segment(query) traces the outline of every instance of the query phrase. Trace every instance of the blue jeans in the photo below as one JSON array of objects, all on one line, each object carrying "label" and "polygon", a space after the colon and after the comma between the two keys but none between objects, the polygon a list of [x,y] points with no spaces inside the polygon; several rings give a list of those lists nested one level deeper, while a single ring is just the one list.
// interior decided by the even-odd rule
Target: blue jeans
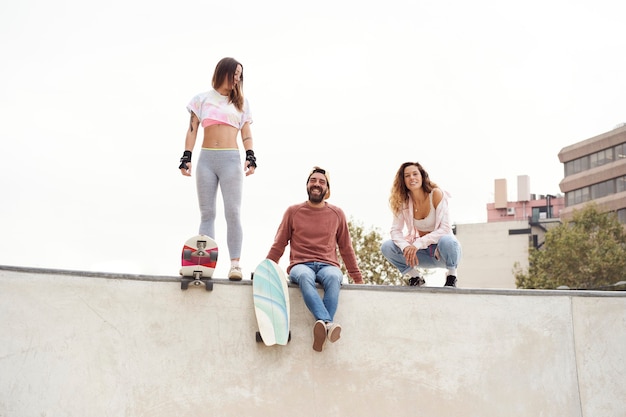
[{"label": "blue jeans", "polygon": [[[425,249],[421,249],[417,251],[417,257],[420,264],[416,267],[427,269],[436,268],[445,268],[449,270],[456,270],[461,257],[461,247],[457,239],[452,235],[447,235],[440,238],[438,244],[433,244]],[[399,270],[402,275],[414,269],[407,264],[403,253],[397,245],[391,240],[387,240],[381,244],[381,251],[387,260]],[[438,259],[434,257],[436,249],[439,252]]]},{"label": "blue jeans", "polygon": [[[339,293],[343,277],[341,270],[335,266],[318,262],[308,262],[306,263],[294,265],[291,269],[289,275],[291,282],[299,285],[305,304],[317,320],[322,320],[325,322],[332,322],[338,306]],[[316,288],[316,282],[320,283],[324,290],[324,295],[322,300]]]}]

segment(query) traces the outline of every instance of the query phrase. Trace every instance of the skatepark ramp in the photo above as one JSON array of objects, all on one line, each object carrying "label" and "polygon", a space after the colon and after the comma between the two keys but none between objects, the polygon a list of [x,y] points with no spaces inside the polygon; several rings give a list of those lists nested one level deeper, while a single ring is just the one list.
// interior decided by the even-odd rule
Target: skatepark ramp
[{"label": "skatepark ramp", "polygon": [[0,267],[0,417],[105,417],[291,416],[306,417],[349,416],[506,417],[626,417],[626,292],[507,290],[488,290],[344,285],[336,320],[343,325],[342,338],[319,353],[311,350],[313,319],[304,305],[298,287],[290,287],[292,324],[290,344],[270,347],[257,343],[251,281],[215,280],[213,291],[192,287],[183,292],[177,277],[127,275],[10,267]]}]

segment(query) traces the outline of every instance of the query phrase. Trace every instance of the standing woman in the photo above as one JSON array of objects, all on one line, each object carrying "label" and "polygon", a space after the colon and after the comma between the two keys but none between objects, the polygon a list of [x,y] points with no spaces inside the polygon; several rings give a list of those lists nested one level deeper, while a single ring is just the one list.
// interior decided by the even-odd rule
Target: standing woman
[{"label": "standing woman", "polygon": [[449,220],[448,198],[449,194],[440,189],[435,183],[431,182],[425,169],[417,162],[405,162],[398,168],[393,184],[389,201],[393,216],[391,231],[391,239],[384,242],[381,246],[382,254],[404,275],[409,275],[409,286],[423,286],[425,282],[417,268],[447,268],[446,287],[456,287],[456,271],[461,255],[461,246],[452,232]]},{"label": "standing woman", "polygon": [[[212,80],[212,90],[194,96],[186,107],[190,113],[190,120],[185,142],[185,149],[179,168],[184,176],[191,176],[191,158],[200,124],[204,131],[201,153],[198,158],[197,177],[197,191],[201,216],[199,233],[215,238],[216,201],[218,186],[221,190],[227,227],[227,244],[231,261],[231,266],[227,277],[231,280],[242,280],[242,273],[239,265],[243,236],[240,213],[242,199],[243,171],[247,177],[255,172],[256,162],[250,125],[252,121],[249,105],[243,94],[243,66],[235,59],[226,57],[219,61],[215,69]],[[237,139],[239,131],[246,156],[242,171]]]}]

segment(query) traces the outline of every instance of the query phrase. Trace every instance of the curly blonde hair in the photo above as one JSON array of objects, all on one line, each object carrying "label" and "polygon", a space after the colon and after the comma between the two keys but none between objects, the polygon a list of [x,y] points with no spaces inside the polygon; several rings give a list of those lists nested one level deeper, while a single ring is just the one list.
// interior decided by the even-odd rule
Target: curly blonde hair
[{"label": "curly blonde hair", "polygon": [[401,165],[396,174],[391,189],[389,200],[389,204],[394,215],[398,215],[407,204],[410,197],[408,188],[406,187],[404,177],[404,170],[411,165],[417,167],[421,174],[422,178],[422,188],[426,193],[430,193],[434,188],[438,188],[437,184],[431,181],[427,172],[419,162],[406,162]]}]

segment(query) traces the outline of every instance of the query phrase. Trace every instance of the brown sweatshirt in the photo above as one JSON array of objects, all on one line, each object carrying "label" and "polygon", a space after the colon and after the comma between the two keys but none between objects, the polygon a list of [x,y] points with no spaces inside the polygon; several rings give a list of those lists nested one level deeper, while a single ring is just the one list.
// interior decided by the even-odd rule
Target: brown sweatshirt
[{"label": "brown sweatshirt", "polygon": [[363,283],[362,276],[357,264],[345,215],[340,208],[325,202],[325,206],[320,208],[311,207],[308,203],[304,202],[289,207],[285,212],[276,234],[274,243],[266,257],[277,263],[282,256],[286,246],[290,244],[290,260],[287,273],[294,265],[309,262],[321,262],[340,267],[336,251],[337,247],[350,277],[357,283]]}]

